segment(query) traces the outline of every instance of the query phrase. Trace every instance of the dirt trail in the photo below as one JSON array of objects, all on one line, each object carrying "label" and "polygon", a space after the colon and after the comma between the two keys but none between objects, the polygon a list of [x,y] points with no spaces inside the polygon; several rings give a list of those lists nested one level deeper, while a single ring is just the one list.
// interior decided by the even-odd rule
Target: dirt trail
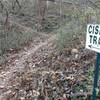
[{"label": "dirt trail", "polygon": [[[23,72],[25,69],[26,68],[25,63],[27,60],[29,58],[36,53],[39,49],[44,47],[45,49],[45,45],[46,47],[49,43],[51,41],[55,39],[56,35],[54,35],[52,36],[44,41],[45,42],[41,41],[40,43],[34,45],[34,42],[31,47],[25,51],[21,52],[20,51],[18,55],[17,53],[17,56],[10,64],[6,65],[6,70],[1,71],[0,75],[0,100],[1,100],[1,99],[4,95],[6,93],[3,93],[3,91],[5,88],[9,90],[10,84],[9,85],[9,80],[13,78],[11,77],[14,77],[17,71],[18,72]],[[30,69],[32,66],[31,64]]]}]

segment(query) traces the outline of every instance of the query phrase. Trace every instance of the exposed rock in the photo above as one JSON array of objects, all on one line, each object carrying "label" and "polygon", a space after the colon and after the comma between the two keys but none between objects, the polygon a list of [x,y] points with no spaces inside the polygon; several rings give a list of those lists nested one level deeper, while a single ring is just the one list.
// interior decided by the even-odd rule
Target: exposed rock
[{"label": "exposed rock", "polygon": [[71,54],[75,54],[79,53],[78,49],[75,49],[75,48],[71,50]]}]

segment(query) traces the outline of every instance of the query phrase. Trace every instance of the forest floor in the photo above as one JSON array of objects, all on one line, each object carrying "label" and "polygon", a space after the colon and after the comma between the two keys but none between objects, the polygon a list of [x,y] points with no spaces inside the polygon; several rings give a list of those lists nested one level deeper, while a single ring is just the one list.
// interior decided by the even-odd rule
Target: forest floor
[{"label": "forest floor", "polygon": [[[65,48],[62,52],[58,52],[57,49],[56,41],[57,37],[57,34],[53,33],[44,33],[42,32],[38,34],[38,35],[35,39],[28,44],[25,44],[22,49],[16,52],[12,50],[8,54],[8,60],[4,63],[0,65],[0,100],[90,100],[92,91],[93,79],[93,72],[95,60],[95,53],[85,49],[84,45],[81,44],[82,39],[81,41],[80,39],[80,43],[76,44],[77,49],[73,47]],[[28,26],[24,26],[20,24],[18,26],[22,29],[33,32],[32,27]],[[83,44],[85,44],[85,41],[83,41]],[[19,24],[15,22],[14,23],[14,24]],[[13,22],[12,20],[11,22],[12,24]],[[21,21],[16,21],[19,22]]]},{"label": "forest floor", "polygon": [[[84,49],[84,47],[80,46],[78,47],[80,48],[67,48],[63,53],[59,53],[56,51],[56,47],[55,40],[57,39],[57,35],[55,34],[51,34],[53,35],[48,34],[40,33],[45,35],[41,35],[34,40],[30,45],[25,46],[23,50],[21,50],[16,53],[11,52],[10,56],[7,58],[11,58],[5,63],[0,66],[2,68],[0,71],[0,100],[52,100],[49,98],[53,97],[57,100],[62,98],[65,97],[64,94],[68,94],[65,96],[69,97],[78,96],[83,95],[81,96],[91,95],[90,91],[92,82],[90,78],[90,83],[89,81],[89,77],[92,77],[90,76],[86,76],[90,73],[89,70],[93,68],[95,56],[94,52],[88,52],[90,51]],[[89,85],[85,86],[88,82]],[[82,100],[80,99],[75,99],[78,100]]]},{"label": "forest floor", "polygon": [[[52,35],[48,34],[40,33],[43,35],[41,35],[34,40],[34,41],[23,48],[23,50],[19,51],[16,53],[15,54],[12,50],[12,53],[7,57],[10,58],[5,64],[1,64],[0,69],[1,67],[0,74],[0,100],[3,100],[2,97],[8,93],[6,92],[10,90],[8,89],[13,87],[13,85],[15,85],[18,83],[13,83],[14,79],[15,79],[17,74],[20,73],[26,72],[27,74],[27,71],[32,69],[34,68],[36,63],[38,63],[45,58],[45,55],[46,57],[48,53],[52,52],[51,48],[47,47],[50,45],[53,45],[50,42],[55,39],[56,35],[50,36]],[[7,99],[3,99],[5,100]],[[12,83],[14,84],[11,84]]]}]

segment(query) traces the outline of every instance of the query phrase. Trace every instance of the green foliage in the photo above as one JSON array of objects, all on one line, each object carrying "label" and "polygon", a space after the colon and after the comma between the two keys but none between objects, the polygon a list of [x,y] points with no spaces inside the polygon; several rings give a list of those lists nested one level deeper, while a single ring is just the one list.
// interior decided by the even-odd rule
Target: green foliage
[{"label": "green foliage", "polygon": [[[88,79],[82,82],[78,82],[80,83],[74,85],[73,88],[74,92],[77,93],[81,92],[81,91],[85,92],[89,92],[92,93],[93,87],[93,71],[94,67],[92,65],[91,68],[90,66],[88,70],[85,75],[85,77]],[[85,97],[81,97],[77,99],[76,97],[72,97],[71,100],[88,100],[87,97],[88,96],[83,96]]]}]

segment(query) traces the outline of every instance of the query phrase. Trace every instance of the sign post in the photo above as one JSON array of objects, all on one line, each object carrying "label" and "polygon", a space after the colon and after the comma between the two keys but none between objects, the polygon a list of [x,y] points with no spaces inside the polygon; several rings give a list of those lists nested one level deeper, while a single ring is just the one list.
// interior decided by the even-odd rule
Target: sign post
[{"label": "sign post", "polygon": [[90,50],[94,50],[93,51],[97,52],[97,56],[95,69],[94,74],[95,74],[94,77],[93,92],[92,96],[92,100],[96,100],[96,94],[97,90],[96,92],[97,88],[99,75],[100,67],[100,25],[98,24],[89,24],[88,26],[87,24],[87,29],[86,44],[86,48]]},{"label": "sign post", "polygon": [[94,82],[93,91],[92,100],[96,100],[96,90],[98,83],[99,73],[100,61],[100,53],[97,53],[96,65],[95,70]]}]

